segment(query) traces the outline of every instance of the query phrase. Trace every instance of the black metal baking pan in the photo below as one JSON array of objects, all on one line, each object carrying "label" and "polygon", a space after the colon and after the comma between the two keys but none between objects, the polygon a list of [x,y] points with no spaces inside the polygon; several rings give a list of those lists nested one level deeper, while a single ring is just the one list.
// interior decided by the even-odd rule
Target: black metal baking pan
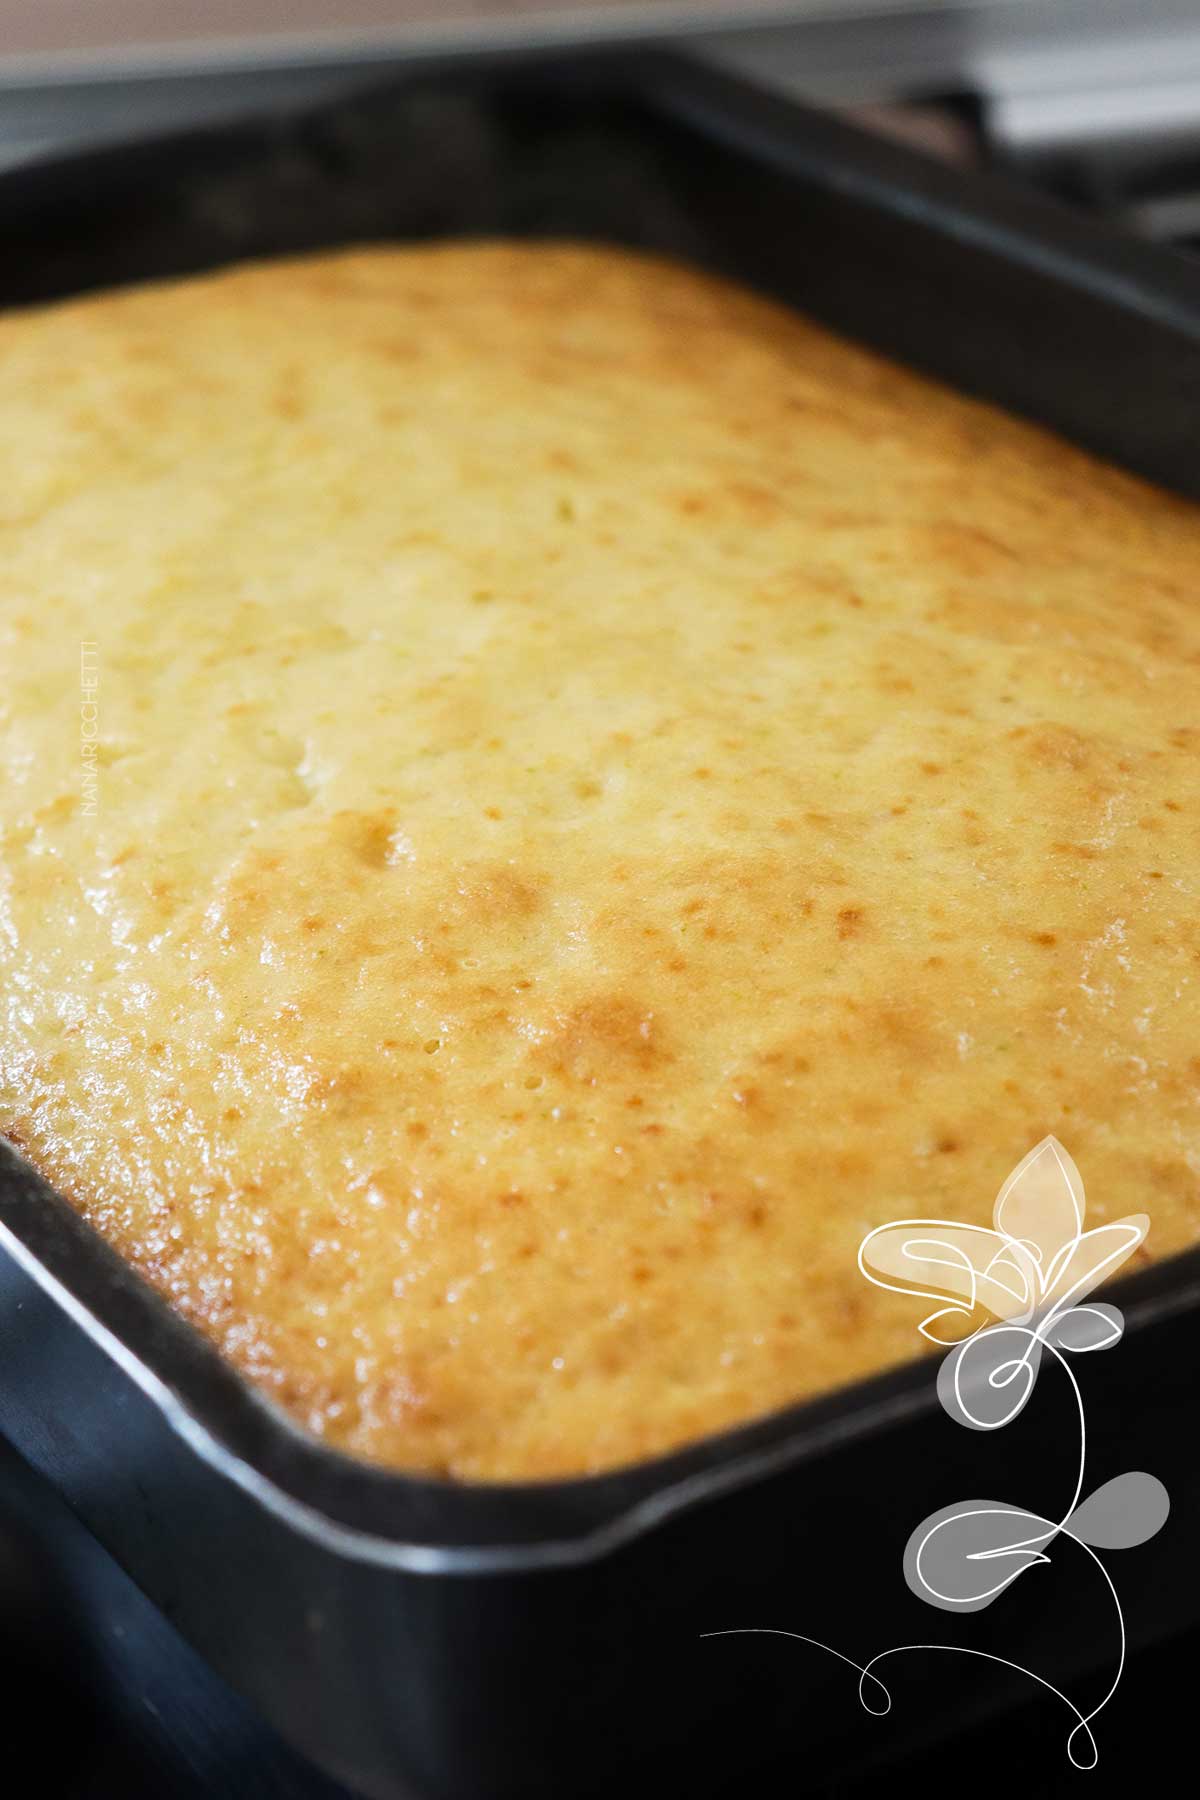
[{"label": "black metal baking pan", "polygon": [[[390,1473],[329,1451],[278,1414],[155,1296],[21,1160],[0,1146],[0,1428],[218,1670],[313,1761],[373,1800],[535,1800],[657,1780],[665,1793],[741,1792],[759,1769],[804,1785],[884,1758],[957,1718],[1029,1698],[1029,1679],[972,1658],[910,1658],[886,1720],[862,1711],[854,1671],[812,1646],[769,1636],[709,1638],[734,1626],[803,1633],[860,1662],[889,1644],[958,1640],[1035,1669],[1083,1703],[1105,1692],[1118,1646],[1109,1597],[1067,1566],[965,1622],[922,1607],[901,1580],[902,1549],[915,1523],[944,1502],[981,1491],[1049,1510],[1074,1474],[1068,1391],[1048,1377],[1001,1447],[952,1425],[936,1405],[933,1364],[925,1360],[640,1466],[589,1479],[529,1485],[456,1485]],[[364,239],[560,233],[651,246],[733,274],[953,383],[1039,420],[1132,470],[1200,497],[1200,270],[991,180],[954,172],[702,67],[648,52],[638,57],[460,59],[415,70],[403,83],[321,111],[42,164],[0,176],[0,303],[13,305],[263,255]],[[1120,1285],[1127,1340],[1086,1375],[1094,1484],[1128,1466],[1153,1469],[1172,1491],[1172,1522],[1124,1564],[1128,1643],[1160,1638],[1200,1616],[1200,1556],[1182,1522],[1200,1497],[1200,1457],[1190,1428],[1200,1316],[1200,1251],[1154,1266]]]}]

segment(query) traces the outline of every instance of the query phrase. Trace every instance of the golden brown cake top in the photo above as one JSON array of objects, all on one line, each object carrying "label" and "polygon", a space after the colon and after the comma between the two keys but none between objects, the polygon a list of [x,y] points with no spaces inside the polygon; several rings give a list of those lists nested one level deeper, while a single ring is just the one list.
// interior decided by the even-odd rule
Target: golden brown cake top
[{"label": "golden brown cake top", "polygon": [[[592,248],[489,245],[359,251],[81,301],[0,321],[0,656],[0,1125],[133,1263],[260,1385],[327,1441],[396,1465],[490,1479],[593,1470],[649,1454],[913,1353],[914,1306],[864,1284],[854,1254],[868,1228],[909,1212],[988,1222],[1001,1178],[1044,1132],[1062,1137],[1087,1181],[1090,1221],[1144,1209],[1158,1254],[1200,1236],[1200,514],[995,411],[956,397],[739,290],[660,261]],[[81,767],[80,645],[98,684],[95,802]]]}]

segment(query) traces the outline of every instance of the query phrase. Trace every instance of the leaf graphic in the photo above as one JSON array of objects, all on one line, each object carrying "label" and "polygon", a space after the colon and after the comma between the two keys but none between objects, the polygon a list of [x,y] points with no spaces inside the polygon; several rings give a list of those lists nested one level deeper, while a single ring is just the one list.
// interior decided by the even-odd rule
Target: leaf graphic
[{"label": "leaf graphic", "polygon": [[1075,1243],[1064,1245],[1047,1270],[1043,1300],[1057,1312],[1075,1304],[1116,1271],[1143,1241],[1149,1229],[1148,1215],[1131,1215],[1121,1220],[1104,1224],[1082,1234]]},{"label": "leaf graphic", "polygon": [[1054,1526],[1023,1510],[993,1500],[957,1502],[930,1515],[911,1535],[904,1553],[904,1577],[911,1591],[927,1603],[947,1611],[972,1612],[984,1609],[1028,1567],[1049,1562],[1041,1547],[1054,1536]]},{"label": "leaf graphic", "polygon": [[980,1331],[945,1358],[937,1374],[937,1392],[943,1408],[956,1422],[973,1429],[987,1431],[998,1429],[1014,1420],[1026,1404],[1035,1383],[1043,1344],[1035,1332],[1026,1326],[998,1324]]},{"label": "leaf graphic", "polygon": [[1082,1231],[1085,1208],[1083,1184],[1073,1160],[1054,1136],[1047,1136],[1027,1154],[1007,1178],[997,1198],[994,1216],[995,1227],[1006,1237],[1028,1247],[1041,1269],[1044,1281],[1056,1255],[1065,1246],[1073,1244]]},{"label": "leaf graphic", "polygon": [[1143,1471],[1129,1471],[1110,1480],[1094,1491],[1068,1518],[1064,1529],[1094,1548],[1115,1549],[1134,1547],[1147,1541],[1159,1531],[1168,1517],[1170,1506],[1167,1490],[1157,1478]]},{"label": "leaf graphic", "polygon": [[1107,1303],[1091,1302],[1085,1305],[1073,1307],[1053,1317],[1041,1332],[1044,1341],[1058,1348],[1078,1354],[1111,1347],[1119,1341],[1123,1331],[1123,1316],[1118,1308]]},{"label": "leaf graphic", "polygon": [[934,1342],[955,1343],[970,1329],[978,1328],[987,1313],[1003,1318],[1031,1316],[1039,1296],[1038,1268],[1023,1245],[1014,1245],[989,1228],[930,1219],[908,1219],[882,1226],[869,1233],[859,1248],[859,1267],[868,1280],[883,1288],[938,1302],[952,1301],[923,1320],[920,1330]]}]

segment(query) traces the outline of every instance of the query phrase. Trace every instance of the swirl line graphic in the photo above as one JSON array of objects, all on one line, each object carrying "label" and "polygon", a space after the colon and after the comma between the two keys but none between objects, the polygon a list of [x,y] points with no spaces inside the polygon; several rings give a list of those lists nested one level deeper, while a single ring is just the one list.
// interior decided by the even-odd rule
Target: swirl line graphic
[{"label": "swirl line graphic", "polygon": [[[1069,1358],[1110,1348],[1122,1338],[1123,1320],[1117,1307],[1085,1299],[1141,1245],[1150,1223],[1143,1214],[1084,1230],[1084,1188],[1074,1162],[1056,1139],[1048,1136],[1018,1164],[997,1195],[992,1229],[945,1220],[909,1219],[877,1227],[864,1238],[857,1254],[860,1271],[876,1286],[939,1303],[917,1326],[920,1333],[948,1350],[937,1375],[938,1398],[951,1419],[967,1428],[990,1434],[1012,1423],[1031,1399],[1044,1351],[1066,1374],[1078,1422],[1079,1452],[1074,1491],[1061,1519],[1048,1519],[1019,1506],[982,1498],[942,1507],[913,1530],[904,1553],[904,1575],[911,1592],[938,1609],[966,1613],[987,1607],[1031,1567],[1050,1566],[1049,1546],[1060,1537],[1080,1546],[1102,1574],[1116,1613],[1119,1644],[1115,1673],[1107,1692],[1087,1714],[1049,1680],[1018,1663],[969,1646],[929,1643],[894,1645],[862,1664],[814,1638],[775,1628],[742,1627],[702,1634],[706,1638],[764,1633],[807,1643],[859,1670],[859,1698],[865,1710],[879,1717],[891,1711],[891,1693],[873,1670],[887,1658],[918,1652],[956,1653],[1001,1665],[1027,1677],[1060,1699],[1076,1719],[1066,1742],[1067,1758],[1079,1770],[1097,1767],[1098,1749],[1091,1725],[1118,1690],[1128,1656],[1125,1621],[1114,1581],[1096,1550],[1134,1547],[1160,1531],[1169,1513],[1169,1498],[1160,1480],[1136,1469],[1110,1479],[1084,1500],[1088,1439],[1083,1396]],[[868,1682],[883,1696],[882,1706],[868,1702]]]}]

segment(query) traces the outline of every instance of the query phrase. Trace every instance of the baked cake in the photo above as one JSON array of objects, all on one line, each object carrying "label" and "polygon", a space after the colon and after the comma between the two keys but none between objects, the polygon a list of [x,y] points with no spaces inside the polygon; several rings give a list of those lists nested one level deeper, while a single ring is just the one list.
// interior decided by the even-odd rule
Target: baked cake
[{"label": "baked cake", "polygon": [[1091,1222],[1145,1210],[1156,1256],[1200,1235],[1200,511],[733,287],[663,261],[595,247],[469,243],[325,255],[75,301],[1,321],[0,1128],[160,1292],[284,1409],[331,1444],[393,1466],[475,1479],[550,1478],[637,1460],[915,1354],[919,1304],[864,1283],[855,1251],[871,1227],[910,1214],[988,1222],[999,1183],[1037,1139],[1055,1131],[1084,1173]]}]

